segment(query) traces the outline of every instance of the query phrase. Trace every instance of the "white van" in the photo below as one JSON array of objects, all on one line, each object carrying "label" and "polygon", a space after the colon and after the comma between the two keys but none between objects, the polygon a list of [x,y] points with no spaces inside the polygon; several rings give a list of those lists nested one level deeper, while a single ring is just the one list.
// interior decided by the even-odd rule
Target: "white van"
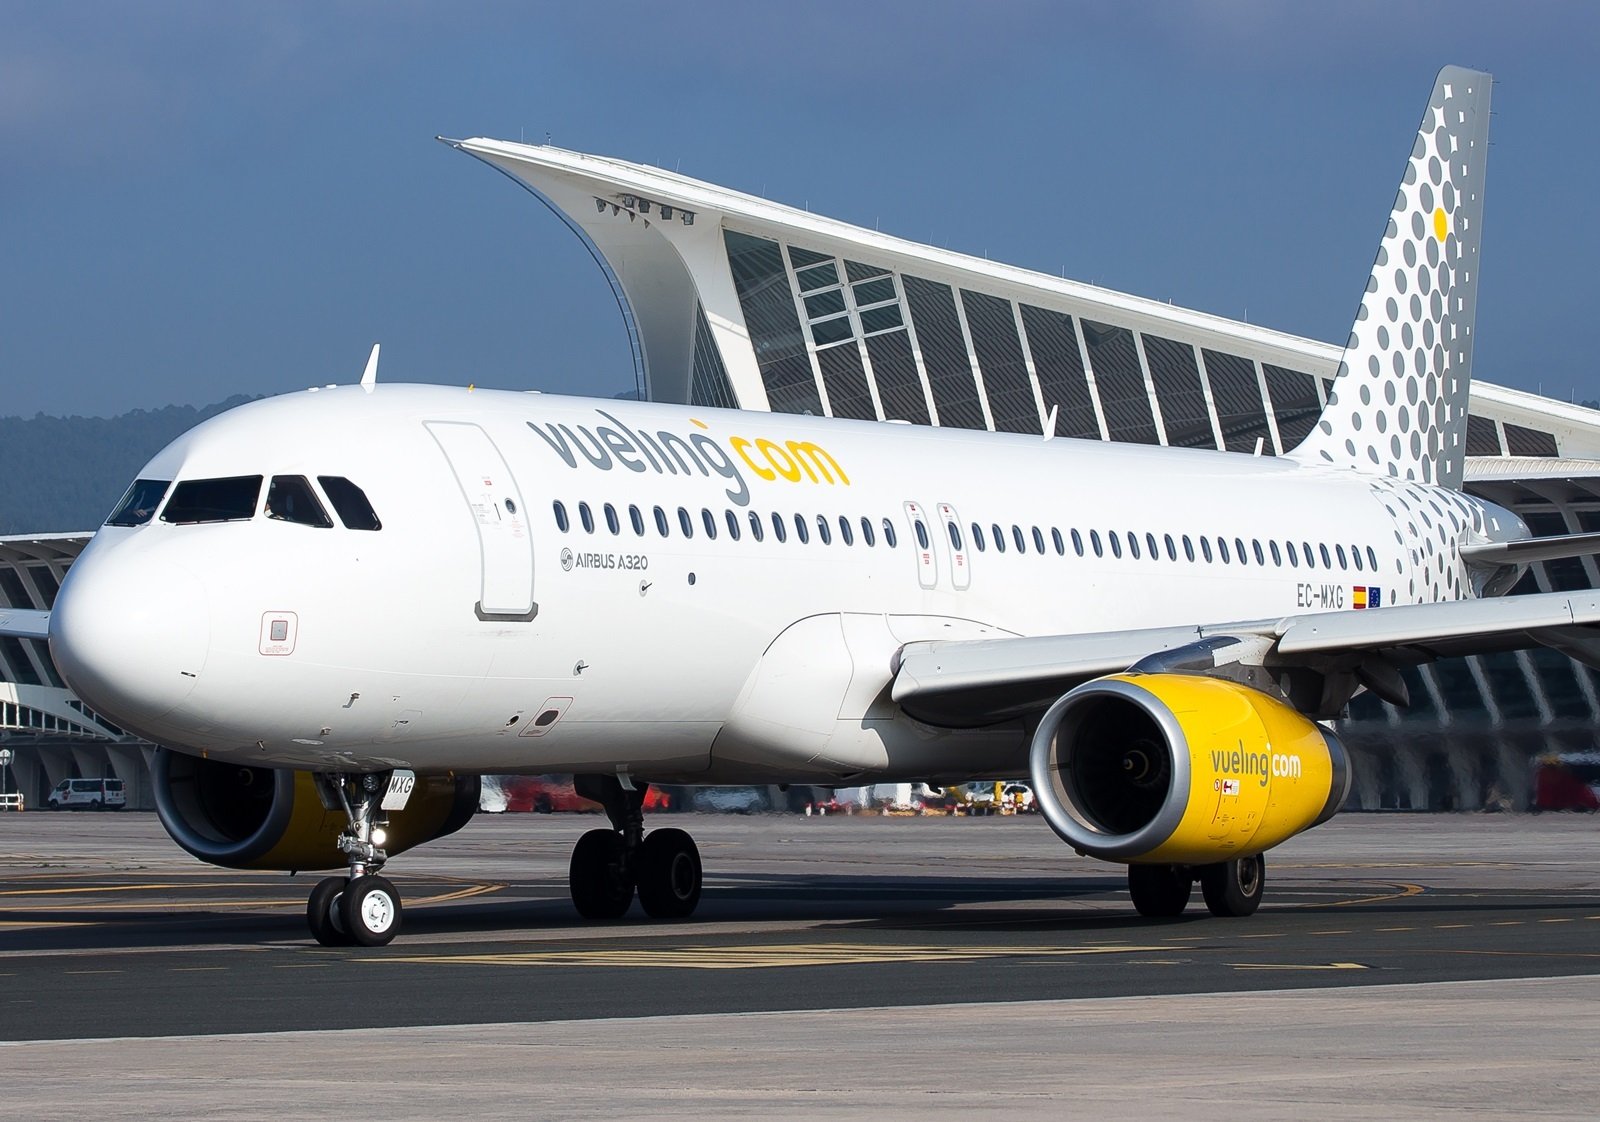
[{"label": "white van", "polygon": [[68,779],[60,782],[51,792],[47,800],[47,806],[53,810],[65,809],[120,810],[126,807],[125,783],[119,779]]}]

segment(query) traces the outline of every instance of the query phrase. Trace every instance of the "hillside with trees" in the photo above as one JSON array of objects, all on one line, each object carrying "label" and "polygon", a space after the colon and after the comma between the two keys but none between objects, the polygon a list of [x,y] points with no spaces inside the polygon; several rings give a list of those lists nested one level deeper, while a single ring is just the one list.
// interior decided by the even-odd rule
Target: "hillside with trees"
[{"label": "hillside with trees", "polygon": [[68,416],[0,417],[0,535],[94,530],[100,525],[144,464],[160,449],[200,421],[252,399],[240,395],[208,407],[174,406],[153,410],[137,410],[111,418]]}]

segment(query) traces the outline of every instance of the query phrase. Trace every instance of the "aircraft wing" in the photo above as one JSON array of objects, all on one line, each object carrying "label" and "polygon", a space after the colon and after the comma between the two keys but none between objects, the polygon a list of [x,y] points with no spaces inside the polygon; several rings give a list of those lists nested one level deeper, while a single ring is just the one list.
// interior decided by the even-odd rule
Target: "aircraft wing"
[{"label": "aircraft wing", "polygon": [[914,718],[945,727],[972,727],[1039,713],[1066,691],[1092,678],[1133,669],[1207,670],[1230,662],[1277,668],[1341,669],[1427,662],[1436,658],[1548,646],[1600,668],[1600,591],[1554,593],[1288,616],[1274,619],[1119,632],[908,644],[901,652],[891,690],[892,699]]},{"label": "aircraft wing", "polygon": [[1463,559],[1475,563],[1522,564],[1600,553],[1600,533],[1581,534],[1528,538],[1514,541],[1462,546],[1460,551]]},{"label": "aircraft wing", "polygon": [[41,610],[0,608],[0,637],[7,637],[31,639],[48,639],[49,612]]}]

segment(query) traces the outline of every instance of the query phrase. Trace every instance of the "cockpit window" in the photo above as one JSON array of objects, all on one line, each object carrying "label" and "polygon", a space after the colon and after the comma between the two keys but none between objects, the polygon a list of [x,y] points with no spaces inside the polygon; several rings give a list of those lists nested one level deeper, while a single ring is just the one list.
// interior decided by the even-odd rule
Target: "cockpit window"
[{"label": "cockpit window", "polygon": [[331,528],[332,522],[304,476],[274,476],[268,491],[265,513],[268,518],[321,528]]},{"label": "cockpit window", "polygon": [[179,524],[211,523],[251,519],[255,515],[263,481],[262,475],[182,481],[178,483],[160,517],[163,522]]},{"label": "cockpit window", "polygon": [[381,522],[361,488],[346,478],[342,477],[319,476],[318,481],[345,527],[354,530],[379,531],[382,527]]},{"label": "cockpit window", "polygon": [[150,521],[170,485],[170,481],[141,479],[135,481],[107,520],[107,525],[124,526],[141,526]]}]

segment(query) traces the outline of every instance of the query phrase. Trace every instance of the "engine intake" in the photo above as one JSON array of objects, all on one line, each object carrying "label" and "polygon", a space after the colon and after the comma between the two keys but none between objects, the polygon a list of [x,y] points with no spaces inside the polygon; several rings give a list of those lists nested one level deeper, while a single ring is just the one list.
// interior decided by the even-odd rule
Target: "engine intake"
[{"label": "engine intake", "polygon": [[[347,862],[334,843],[347,822],[343,811],[326,811],[309,772],[243,766],[157,749],[151,770],[157,813],[165,829],[181,847],[200,860],[222,867],[247,869],[308,870],[339,868]],[[476,812],[479,798],[479,776],[421,775],[404,811],[390,812],[385,850],[391,856],[459,830]]]},{"label": "engine intake", "polygon": [[1351,780],[1347,752],[1334,735],[1271,696],[1231,681],[1193,674],[1127,674],[1098,679],[1067,693],[1046,712],[1031,742],[1030,770],[1038,806],[1056,833],[1082,854],[1127,863],[1207,864],[1259,853],[1332,817],[1347,798]]}]

